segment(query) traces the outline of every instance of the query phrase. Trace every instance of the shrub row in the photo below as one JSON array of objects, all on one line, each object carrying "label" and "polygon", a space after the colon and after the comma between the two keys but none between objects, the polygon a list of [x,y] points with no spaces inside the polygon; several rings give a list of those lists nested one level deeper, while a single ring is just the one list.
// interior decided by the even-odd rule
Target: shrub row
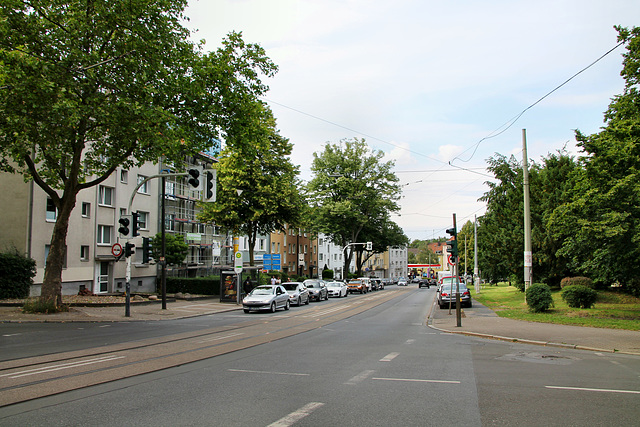
[{"label": "shrub row", "polygon": [[36,264],[35,260],[22,255],[15,251],[0,253],[0,299],[20,299],[29,297],[30,286],[36,273]]},{"label": "shrub row", "polygon": [[188,293],[198,295],[220,295],[220,276],[208,276],[210,277],[194,278],[166,277],[166,289],[167,293],[179,293],[177,292]]}]

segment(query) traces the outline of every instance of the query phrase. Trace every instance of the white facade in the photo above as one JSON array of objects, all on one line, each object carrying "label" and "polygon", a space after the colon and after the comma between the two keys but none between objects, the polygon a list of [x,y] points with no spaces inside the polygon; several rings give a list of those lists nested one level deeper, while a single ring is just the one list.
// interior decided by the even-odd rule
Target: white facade
[{"label": "white facade", "polygon": [[407,277],[408,265],[408,251],[407,247],[390,247],[389,250],[389,268],[388,273],[391,278]]}]

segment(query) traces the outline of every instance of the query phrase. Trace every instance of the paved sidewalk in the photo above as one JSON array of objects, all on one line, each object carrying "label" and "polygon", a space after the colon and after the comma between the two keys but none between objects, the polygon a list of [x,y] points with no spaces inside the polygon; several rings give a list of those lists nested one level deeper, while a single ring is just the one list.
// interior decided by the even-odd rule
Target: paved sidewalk
[{"label": "paved sidewalk", "polygon": [[461,328],[457,326],[455,308],[449,314],[449,309],[440,309],[437,305],[433,305],[430,313],[428,322],[430,327],[443,331],[488,338],[558,347],[571,348],[608,352],[616,352],[636,355],[640,355],[640,332],[636,331],[551,324],[522,321],[499,317],[490,309],[474,301],[472,308],[464,308],[461,320]]},{"label": "paved sidewalk", "polygon": [[161,301],[154,302],[130,303],[130,317],[125,316],[125,306],[117,304],[110,306],[71,306],[69,312],[64,312],[52,314],[30,314],[22,313],[20,307],[10,307],[0,306],[0,322],[96,322],[147,321],[170,320],[212,314],[229,311],[239,310],[243,307],[234,303],[221,303],[217,297],[209,299],[185,300],[173,300],[167,301],[167,308],[163,310]]}]

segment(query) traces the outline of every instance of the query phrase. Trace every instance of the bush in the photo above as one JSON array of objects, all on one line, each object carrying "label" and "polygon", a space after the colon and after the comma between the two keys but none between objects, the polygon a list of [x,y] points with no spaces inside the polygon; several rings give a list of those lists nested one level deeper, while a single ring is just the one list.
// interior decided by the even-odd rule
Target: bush
[{"label": "bush", "polygon": [[29,297],[30,286],[33,284],[33,278],[36,273],[36,265],[35,260],[22,255],[16,250],[10,252],[0,253],[0,299],[20,299]]},{"label": "bush", "polygon": [[220,276],[209,276],[211,277],[194,278],[166,277],[166,293],[177,293],[179,292],[197,295],[220,295]]},{"label": "bush", "polygon": [[549,286],[545,284],[538,283],[530,286],[526,291],[526,299],[529,310],[536,313],[543,312],[547,310],[553,306],[553,301],[551,293]]},{"label": "bush", "polygon": [[561,295],[562,299],[572,308],[591,308],[595,303],[597,299],[597,293],[594,289],[581,285],[571,285],[563,288]]},{"label": "bush", "polygon": [[589,288],[594,289],[594,283],[590,278],[586,277],[579,276],[577,277],[566,277],[561,280],[560,285],[563,289],[568,286],[572,286],[576,285],[583,286]]},{"label": "bush", "polygon": [[43,301],[39,298],[28,298],[25,302],[22,308],[23,312],[28,313],[36,313],[51,314],[61,312],[66,312],[70,310],[67,305],[56,306],[55,301]]},{"label": "bush", "polygon": [[322,272],[322,279],[327,280],[333,280],[334,278],[334,271],[330,269],[324,269]]}]

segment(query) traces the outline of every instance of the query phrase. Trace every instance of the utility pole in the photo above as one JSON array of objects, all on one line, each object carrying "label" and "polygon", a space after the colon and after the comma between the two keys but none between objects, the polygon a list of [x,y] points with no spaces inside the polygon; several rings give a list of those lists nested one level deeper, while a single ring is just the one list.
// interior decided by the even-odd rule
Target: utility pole
[{"label": "utility pole", "polygon": [[532,283],[532,257],[531,234],[530,211],[529,187],[528,164],[528,160],[526,138],[526,129],[522,129],[523,156],[523,182],[524,204],[524,273],[525,295],[525,302],[526,300],[526,291]]},{"label": "utility pole", "polygon": [[476,293],[480,293],[480,282],[478,266],[478,251],[477,240],[478,242],[477,235],[477,215],[474,218],[474,281],[475,289]]}]

